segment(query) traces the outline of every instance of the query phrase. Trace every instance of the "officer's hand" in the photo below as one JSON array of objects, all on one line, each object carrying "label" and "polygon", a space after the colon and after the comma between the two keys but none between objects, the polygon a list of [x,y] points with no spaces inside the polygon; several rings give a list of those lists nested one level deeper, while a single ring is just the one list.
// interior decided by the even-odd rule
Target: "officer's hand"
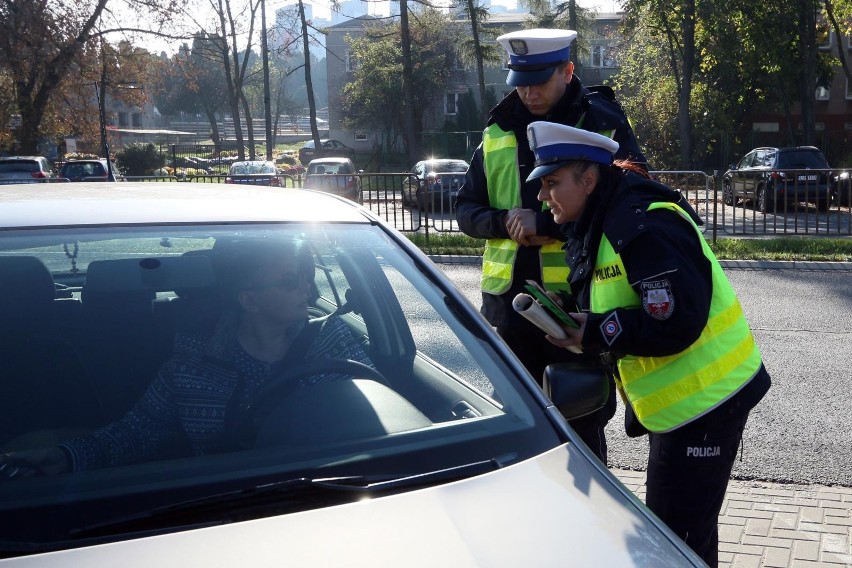
[{"label": "officer's hand", "polygon": [[557,346],[567,349],[571,348],[582,349],[582,340],[588,315],[587,313],[580,313],[570,312],[569,315],[579,324],[579,328],[563,327],[566,336],[563,340],[546,334],[546,339],[551,343]]},{"label": "officer's hand", "polygon": [[56,446],[44,449],[28,450],[0,454],[0,479],[25,478],[47,475],[53,475],[70,471],[70,464],[64,451]]},{"label": "officer's hand", "polygon": [[555,242],[557,240],[548,236],[536,235],[536,214],[534,210],[516,208],[508,211],[505,221],[507,230],[511,238],[520,244],[526,246],[541,246]]}]

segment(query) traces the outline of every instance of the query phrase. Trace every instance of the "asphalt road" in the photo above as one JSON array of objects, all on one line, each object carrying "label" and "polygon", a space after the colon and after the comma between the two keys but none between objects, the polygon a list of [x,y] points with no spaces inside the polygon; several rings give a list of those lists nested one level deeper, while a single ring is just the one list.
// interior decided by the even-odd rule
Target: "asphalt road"
[{"label": "asphalt road", "polygon": [[[733,473],[734,478],[795,483],[852,486],[852,352],[852,270],[760,269],[728,268],[726,272],[740,299],[773,380],[773,385],[766,397],[752,412],[746,429],[741,460],[737,461]],[[628,439],[623,430],[623,407],[620,402],[618,412],[607,428],[610,467],[637,470],[646,469],[647,441],[645,437]],[[442,268],[476,306],[480,306],[479,265],[441,264]]]}]

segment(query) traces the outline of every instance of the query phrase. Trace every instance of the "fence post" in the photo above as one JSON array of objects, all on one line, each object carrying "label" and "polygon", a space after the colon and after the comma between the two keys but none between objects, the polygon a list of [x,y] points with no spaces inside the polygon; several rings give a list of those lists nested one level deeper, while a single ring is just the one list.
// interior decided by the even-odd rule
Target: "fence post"
[{"label": "fence post", "polygon": [[719,187],[721,179],[719,175],[719,170],[713,170],[714,181],[713,186],[713,217],[712,240],[712,244],[716,245],[717,239],[718,215],[718,209]]}]

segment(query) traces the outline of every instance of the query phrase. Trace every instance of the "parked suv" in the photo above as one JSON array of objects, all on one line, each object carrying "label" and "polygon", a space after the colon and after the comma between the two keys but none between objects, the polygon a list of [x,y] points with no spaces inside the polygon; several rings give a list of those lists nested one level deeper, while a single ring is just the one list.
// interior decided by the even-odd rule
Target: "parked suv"
[{"label": "parked suv", "polygon": [[29,183],[36,183],[42,180],[55,177],[54,171],[46,158],[41,156],[12,156],[0,158],[0,184]]},{"label": "parked suv", "polygon": [[820,210],[826,211],[835,197],[835,190],[829,165],[821,150],[812,146],[786,148],[764,147],[754,149],[745,155],[736,165],[732,165],[723,178],[723,197],[725,205],[734,205],[741,199],[751,201],[760,212],[776,212],[799,202],[815,203]]},{"label": "parked suv", "polygon": [[[63,164],[60,170],[58,177],[67,179],[72,182],[85,181],[108,181],[108,177],[107,162],[105,158],[99,158],[97,159],[85,159],[71,160]],[[112,172],[116,179],[120,181],[121,175],[114,161],[111,165]]]},{"label": "parked suv", "polygon": [[342,196],[356,202],[360,201],[361,191],[360,179],[357,174],[363,173],[356,170],[351,160],[347,158],[328,157],[315,159],[309,162],[304,180],[303,187],[307,189],[314,189]]}]

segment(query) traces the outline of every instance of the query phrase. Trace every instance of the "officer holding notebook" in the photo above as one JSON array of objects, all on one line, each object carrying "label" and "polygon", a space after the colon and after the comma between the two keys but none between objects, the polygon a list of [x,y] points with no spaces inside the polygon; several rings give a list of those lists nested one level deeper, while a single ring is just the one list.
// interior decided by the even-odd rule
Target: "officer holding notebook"
[{"label": "officer holding notebook", "polygon": [[679,192],[649,179],[644,170],[629,162],[614,160],[619,144],[607,137],[567,126],[539,121],[528,126],[528,141],[536,156],[535,167],[527,181],[539,183],[539,197],[565,232],[565,252],[570,271],[569,283],[579,308],[571,315],[581,327],[564,327],[564,339],[548,336],[549,343],[566,348],[581,347],[586,352],[613,361],[612,371],[626,407],[626,429],[629,436],[649,436],[646,504],[710,566],[718,564],[718,517],[749,413],[767,392],[771,384],[759,350],[733,288],[700,231],[701,220]]},{"label": "officer holding notebook", "polygon": [[[530,279],[552,291],[567,290],[568,271],[561,248],[563,239],[558,224],[537,199],[538,184],[525,181],[533,167],[534,157],[527,144],[526,129],[532,121],[545,120],[576,126],[612,137],[619,142],[619,156],[644,163],[644,158],[622,108],[608,87],[585,87],[575,75],[570,56],[571,44],[577,35],[574,30],[532,29],[509,33],[496,38],[509,57],[507,83],[514,88],[491,112],[482,143],[475,151],[456,203],[457,219],[461,230],[471,237],[486,239],[481,287],[483,300],[481,311],[538,382],[542,381],[544,368],[551,363],[569,360],[577,360],[577,356],[548,344],[541,331],[514,311],[512,301]],[[593,452],[606,464],[604,427],[615,411],[614,396],[608,407],[592,415],[572,421],[571,425]]]}]

